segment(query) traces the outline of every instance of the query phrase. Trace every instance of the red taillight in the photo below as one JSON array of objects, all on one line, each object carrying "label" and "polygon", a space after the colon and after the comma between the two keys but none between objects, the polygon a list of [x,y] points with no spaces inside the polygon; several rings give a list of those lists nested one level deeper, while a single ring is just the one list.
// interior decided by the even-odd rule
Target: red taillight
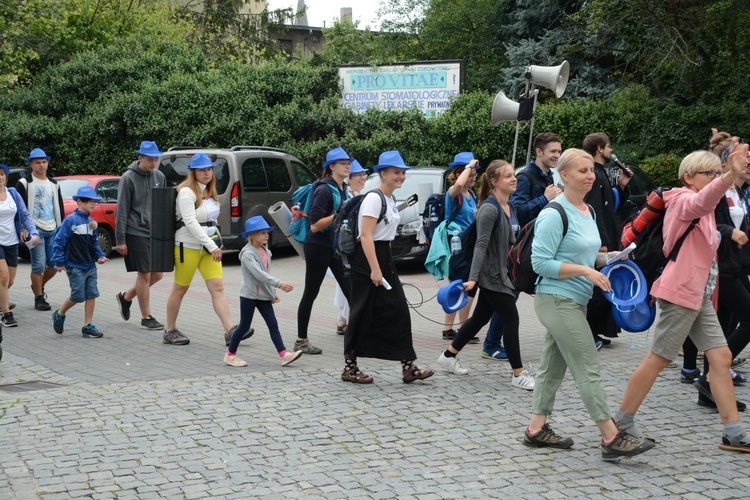
[{"label": "red taillight", "polygon": [[230,212],[230,216],[238,218],[242,216],[242,207],[241,194],[240,183],[236,182],[233,186],[231,191]]}]

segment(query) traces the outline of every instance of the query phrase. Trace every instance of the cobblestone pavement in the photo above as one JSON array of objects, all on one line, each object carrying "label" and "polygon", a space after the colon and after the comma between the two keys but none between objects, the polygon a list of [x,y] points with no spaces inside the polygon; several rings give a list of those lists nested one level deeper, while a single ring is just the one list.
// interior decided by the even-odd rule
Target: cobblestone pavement
[{"label": "cobblestone pavement", "polygon": [[[576,440],[573,450],[530,450],[520,442],[531,404],[531,393],[511,388],[509,364],[480,358],[481,345],[468,345],[460,355],[471,374],[459,377],[437,369],[435,360],[448,343],[439,338],[443,313],[433,299],[439,284],[416,267],[401,272],[411,302],[426,301],[411,314],[419,367],[433,367],[438,373],[428,381],[402,384],[398,363],[362,358],[359,365],[376,379],[374,385],[358,386],[340,381],[342,338],[335,334],[336,310],[332,304],[333,280],[325,281],[313,312],[309,338],[325,352],[320,356],[305,356],[283,370],[262,322],[255,321],[256,335],[241,345],[239,355],[249,362],[247,369],[224,366],[222,330],[201,280],[197,277],[183,304],[178,326],[191,340],[190,346],[164,346],[160,333],[138,329],[136,304],[129,324],[121,320],[113,296],[134,282],[119,257],[99,268],[102,297],[98,300],[94,321],[105,334],[102,339],[81,339],[82,307],[70,310],[62,336],[51,331],[51,313],[34,311],[27,264],[21,263],[12,296],[19,328],[4,328],[4,356],[0,366],[0,399],[0,499],[55,498],[453,498],[482,497],[549,498],[641,498],[649,496],[692,498],[748,498],[750,456],[719,451],[721,427],[717,413],[696,406],[696,390],[678,381],[679,370],[669,369],[658,379],[638,418],[644,431],[660,443],[645,455],[616,463],[601,460],[597,431],[585,412],[572,379],[565,379],[551,423],[557,431]],[[643,335],[623,335],[600,353],[611,410],[615,410],[631,372],[645,353]],[[285,340],[290,348],[296,332],[296,307],[303,288],[304,265],[297,256],[279,250],[272,273],[297,286],[275,307]],[[524,362],[535,364],[539,360],[543,330],[534,316],[532,299],[523,295],[519,302]],[[238,310],[239,268],[235,257],[225,264],[225,285],[233,312]],[[165,320],[165,301],[171,287],[171,274],[151,290],[153,315]],[[51,305],[60,305],[68,292],[66,276],[60,275],[46,286]],[[48,389],[9,393],[13,383],[47,381]],[[747,399],[747,388],[739,387],[738,398]]]}]

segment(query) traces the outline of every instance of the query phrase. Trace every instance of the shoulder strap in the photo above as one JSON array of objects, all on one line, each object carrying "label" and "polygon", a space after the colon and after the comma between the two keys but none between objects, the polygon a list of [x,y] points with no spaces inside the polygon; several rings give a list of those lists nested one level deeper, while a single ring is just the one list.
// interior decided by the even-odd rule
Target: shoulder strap
[{"label": "shoulder strap", "polygon": [[[546,206],[556,210],[560,215],[562,220],[563,228],[563,238],[567,233],[569,223],[567,215],[563,206],[556,202],[550,202]],[[593,213],[593,210],[590,206],[590,209]]]},{"label": "shoulder strap", "polygon": [[[451,213],[446,222],[446,226],[453,222],[453,221],[460,211],[461,207],[463,203],[463,194],[459,192],[459,193],[456,197],[456,202],[452,206]],[[449,191],[445,192],[446,197],[450,197]]]},{"label": "shoulder strap", "polygon": [[379,195],[379,196],[381,200],[381,211],[379,216],[377,222],[378,223],[385,219],[385,215],[387,206],[387,202],[384,194],[377,188],[373,190]]},{"label": "shoulder strap", "polygon": [[673,248],[668,257],[668,261],[675,261],[680,250],[684,242],[689,234],[696,226],[699,222],[701,218],[697,218],[692,220],[690,224]]},{"label": "shoulder strap", "polygon": [[338,188],[339,187],[328,183],[325,183],[329,185],[332,191],[333,198],[334,212],[339,210],[341,203],[342,199],[341,198],[341,193]]}]

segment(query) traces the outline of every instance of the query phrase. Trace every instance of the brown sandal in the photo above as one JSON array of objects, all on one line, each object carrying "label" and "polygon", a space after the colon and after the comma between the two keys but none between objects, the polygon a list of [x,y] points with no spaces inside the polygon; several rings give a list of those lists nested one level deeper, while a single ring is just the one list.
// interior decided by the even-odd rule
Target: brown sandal
[{"label": "brown sandal", "polygon": [[419,370],[416,366],[412,365],[412,368],[408,368],[402,372],[404,383],[410,383],[417,380],[423,380],[428,378],[434,375],[434,371],[430,369]]},{"label": "brown sandal", "polygon": [[344,381],[350,382],[358,384],[368,384],[373,383],[374,380],[373,377],[367,375],[361,371],[356,367],[348,370],[346,369],[342,372],[341,379]]}]

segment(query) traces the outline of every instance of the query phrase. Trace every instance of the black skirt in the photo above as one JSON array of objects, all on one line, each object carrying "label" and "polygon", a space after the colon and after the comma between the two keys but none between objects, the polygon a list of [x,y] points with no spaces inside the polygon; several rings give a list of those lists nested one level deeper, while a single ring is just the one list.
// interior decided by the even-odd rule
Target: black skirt
[{"label": "black skirt", "polygon": [[371,270],[360,243],[351,260],[351,274],[350,316],[345,339],[345,355],[393,360],[415,360],[416,356],[413,346],[410,314],[406,298],[392,259],[390,241],[375,241],[375,250],[378,262],[384,278],[393,288],[387,291],[383,286],[376,287],[371,280]]}]

